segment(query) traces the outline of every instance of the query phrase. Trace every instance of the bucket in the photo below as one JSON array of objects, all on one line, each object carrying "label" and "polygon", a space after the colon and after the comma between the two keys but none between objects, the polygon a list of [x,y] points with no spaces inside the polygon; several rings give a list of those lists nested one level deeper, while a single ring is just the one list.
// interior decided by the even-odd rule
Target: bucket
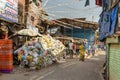
[{"label": "bucket", "polygon": [[0,41],[0,72],[7,73],[9,73],[13,71],[13,62],[12,49],[12,40],[8,40],[2,39]]}]

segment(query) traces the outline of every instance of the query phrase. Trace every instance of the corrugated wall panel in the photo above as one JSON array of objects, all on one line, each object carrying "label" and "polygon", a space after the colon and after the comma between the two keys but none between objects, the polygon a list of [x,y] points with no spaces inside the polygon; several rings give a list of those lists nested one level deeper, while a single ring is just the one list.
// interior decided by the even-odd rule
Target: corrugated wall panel
[{"label": "corrugated wall panel", "polygon": [[120,44],[111,44],[110,46],[109,59],[109,80],[120,80]]}]

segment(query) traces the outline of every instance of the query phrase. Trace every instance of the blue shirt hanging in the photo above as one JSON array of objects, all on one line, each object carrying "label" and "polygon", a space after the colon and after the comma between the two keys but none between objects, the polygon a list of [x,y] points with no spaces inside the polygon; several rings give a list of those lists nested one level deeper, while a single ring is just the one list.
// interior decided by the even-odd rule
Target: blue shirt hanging
[{"label": "blue shirt hanging", "polygon": [[104,40],[106,37],[111,35],[114,34],[117,23],[118,17],[118,12],[117,14],[118,10],[118,5],[117,5],[111,10],[104,11],[100,17],[101,17],[99,21],[99,34],[100,32],[99,37],[100,40]]},{"label": "blue shirt hanging", "polygon": [[114,34],[117,24],[118,20],[118,6],[119,5],[115,6],[111,12],[111,22],[110,31],[110,35]]},{"label": "blue shirt hanging", "polygon": [[100,36],[99,34],[99,39],[102,40],[107,36],[109,35],[110,25],[111,24],[110,19],[110,11],[105,11],[107,12],[103,12],[99,21],[99,30]]}]

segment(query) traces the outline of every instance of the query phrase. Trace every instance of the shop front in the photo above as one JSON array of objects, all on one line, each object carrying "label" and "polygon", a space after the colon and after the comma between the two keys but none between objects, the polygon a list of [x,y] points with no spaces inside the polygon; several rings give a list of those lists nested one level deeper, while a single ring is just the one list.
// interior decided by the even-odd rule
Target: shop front
[{"label": "shop front", "polygon": [[119,35],[120,37],[119,31],[120,33],[120,27],[118,26],[120,26],[119,22],[120,24],[120,20],[119,17],[120,19],[119,13],[120,15],[120,1],[118,0],[104,0],[106,1],[102,1],[102,4],[103,10],[100,16],[99,23],[99,40],[106,43],[107,47],[106,65],[105,72],[105,76],[106,80],[119,80],[120,78],[120,72],[119,68],[120,66],[119,61],[120,61],[119,57],[120,49],[120,39]]},{"label": "shop front", "polygon": [[95,36],[95,31],[91,29],[81,29],[83,28],[79,29],[77,28],[69,29],[65,28],[65,32],[66,30],[65,35],[68,36],[75,38],[80,38],[84,40],[82,41],[87,40],[86,44],[87,42],[86,46],[87,44],[87,46],[92,45],[94,44],[95,38],[94,40]]},{"label": "shop front", "polygon": [[1,0],[0,3],[0,48],[1,46],[0,51],[0,72],[6,72],[8,73],[12,71],[13,69],[13,64],[12,64],[13,62],[12,57],[13,59],[12,55],[13,57],[12,52],[12,47],[13,41],[10,39],[7,38],[14,33],[14,32],[13,28],[11,31],[11,28],[16,27],[18,23],[18,16],[17,18],[18,14],[18,0]]}]

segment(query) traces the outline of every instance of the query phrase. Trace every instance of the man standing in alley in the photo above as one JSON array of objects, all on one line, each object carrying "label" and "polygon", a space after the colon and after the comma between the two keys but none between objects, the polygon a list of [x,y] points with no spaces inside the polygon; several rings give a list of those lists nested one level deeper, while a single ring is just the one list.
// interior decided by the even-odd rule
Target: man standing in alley
[{"label": "man standing in alley", "polygon": [[71,40],[69,43],[69,47],[70,59],[74,58],[73,57],[73,42]]},{"label": "man standing in alley", "polygon": [[73,46],[73,51],[74,55],[76,55],[77,57],[76,48],[76,43],[74,43]]}]

